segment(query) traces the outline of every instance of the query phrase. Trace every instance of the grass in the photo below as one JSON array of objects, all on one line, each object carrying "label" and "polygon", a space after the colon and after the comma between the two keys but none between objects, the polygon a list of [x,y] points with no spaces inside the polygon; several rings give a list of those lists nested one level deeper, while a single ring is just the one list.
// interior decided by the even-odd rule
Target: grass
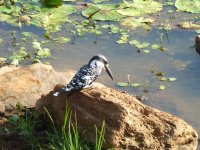
[{"label": "grass", "polygon": [[55,123],[51,115],[48,110],[44,108],[47,114],[50,121],[49,127],[48,127],[43,130],[43,134],[38,134],[37,128],[41,126],[41,124],[35,114],[31,112],[26,110],[24,114],[25,115],[19,115],[13,114],[9,119],[9,120],[16,128],[17,132],[20,136],[24,137],[25,140],[32,149],[43,150],[43,149],[56,150],[101,150],[102,146],[105,141],[104,137],[105,135],[105,130],[106,126],[105,121],[103,121],[102,126],[99,130],[96,125],[95,127],[96,135],[95,143],[93,144],[87,141],[87,139],[79,135],[77,121],[76,116],[73,122],[71,118],[72,114],[69,106],[67,103],[66,107],[63,125],[62,128],[58,128]]}]

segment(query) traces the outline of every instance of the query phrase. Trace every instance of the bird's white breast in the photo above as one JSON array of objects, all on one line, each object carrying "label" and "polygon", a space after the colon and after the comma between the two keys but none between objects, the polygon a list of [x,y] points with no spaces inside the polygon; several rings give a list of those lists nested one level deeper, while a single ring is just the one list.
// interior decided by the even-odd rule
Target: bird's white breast
[{"label": "bird's white breast", "polygon": [[95,60],[90,63],[90,67],[95,68],[96,68],[99,74],[101,73],[102,69],[103,67],[104,69],[104,65],[101,61]]}]

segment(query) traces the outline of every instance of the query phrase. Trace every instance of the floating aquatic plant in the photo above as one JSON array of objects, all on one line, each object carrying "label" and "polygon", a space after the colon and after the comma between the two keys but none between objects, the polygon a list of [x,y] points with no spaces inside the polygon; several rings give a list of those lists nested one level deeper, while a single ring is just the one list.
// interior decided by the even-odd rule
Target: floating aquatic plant
[{"label": "floating aquatic plant", "polygon": [[140,42],[136,40],[132,40],[128,42],[130,43],[128,44],[130,44],[139,49],[147,48],[149,45],[149,43],[145,42],[144,43],[140,43]]},{"label": "floating aquatic plant", "polygon": [[141,16],[141,15],[154,13],[162,10],[162,4],[158,2],[151,0],[144,0],[146,1],[140,0],[135,0],[133,1],[128,1],[120,4],[119,8],[117,10],[118,13],[125,16]]},{"label": "floating aquatic plant", "polygon": [[118,13],[117,14],[116,7],[117,9],[117,4],[90,4],[82,13],[83,16],[88,17],[92,15],[92,17],[90,17],[94,20],[107,21],[118,21],[122,18],[125,16],[123,16]]},{"label": "floating aquatic plant", "polygon": [[195,13],[200,13],[200,0],[176,0],[175,5],[179,10],[184,11]]},{"label": "floating aquatic plant", "polygon": [[129,85],[128,83],[124,82],[117,82],[117,85],[121,87],[125,87]]},{"label": "floating aquatic plant", "polygon": [[42,0],[42,2],[46,5],[54,6],[58,6],[62,5],[62,0]]}]

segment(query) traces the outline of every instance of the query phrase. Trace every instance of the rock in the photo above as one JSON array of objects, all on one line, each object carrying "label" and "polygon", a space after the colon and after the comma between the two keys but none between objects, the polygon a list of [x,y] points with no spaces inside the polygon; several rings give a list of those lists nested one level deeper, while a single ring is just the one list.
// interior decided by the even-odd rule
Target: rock
[{"label": "rock", "polygon": [[[104,119],[106,123],[106,133],[105,137],[106,141],[104,148],[116,147],[118,149],[142,150],[145,149],[151,150],[158,149],[166,149],[195,150],[197,146],[197,141],[198,137],[196,132],[192,127],[182,120],[172,115],[147,106],[143,104],[130,95],[108,88],[100,84],[94,84],[93,89],[85,89],[80,92],[73,93],[67,98],[73,112],[76,111],[76,114],[78,122],[78,128],[80,132],[85,131],[87,132],[87,138],[93,143],[95,139],[94,124],[100,127]],[[36,105],[36,109],[39,115],[44,115],[44,106],[48,109],[55,121],[58,125],[62,126],[66,103],[66,92],[58,97],[52,95],[59,87],[53,88],[60,83],[62,86],[68,82],[74,74],[74,71],[69,71],[62,75],[53,70],[51,66],[37,63],[28,67],[5,66],[0,69],[0,112],[4,112],[14,108],[17,103],[19,102],[27,107],[31,107]]]},{"label": "rock", "polygon": [[37,101],[36,108],[39,115],[45,117],[44,105],[47,108],[56,123],[61,126],[63,121],[66,103],[66,96],[68,102],[70,105],[72,112],[76,112],[76,116],[78,123],[79,132],[85,131],[88,140],[94,143],[95,141],[94,123],[100,128],[104,119],[106,123],[106,131],[104,148],[110,148],[115,147],[116,149],[139,150],[165,150],[163,149],[172,150],[195,150],[197,147],[197,142],[198,136],[195,130],[188,124],[182,120],[168,113],[160,111],[154,108],[149,107],[143,104],[130,95],[128,95],[101,85],[95,85],[93,88],[87,89],[74,93],[69,96],[65,93],[57,97],[51,96],[60,86],[56,87],[53,92],[51,92]]},{"label": "rock", "polygon": [[197,53],[200,55],[200,35],[197,35],[195,41],[195,45]]},{"label": "rock", "polygon": [[2,113],[11,109],[15,107],[17,103],[21,103],[23,105],[27,107],[34,107],[36,103],[37,100],[41,98],[41,95],[45,95],[52,91],[57,84],[60,84],[67,83],[70,78],[72,77],[73,73],[72,71],[70,72],[65,76],[67,78],[63,78],[59,73],[55,72],[51,66],[37,63],[28,67],[3,66],[5,67],[0,68],[0,112]]}]

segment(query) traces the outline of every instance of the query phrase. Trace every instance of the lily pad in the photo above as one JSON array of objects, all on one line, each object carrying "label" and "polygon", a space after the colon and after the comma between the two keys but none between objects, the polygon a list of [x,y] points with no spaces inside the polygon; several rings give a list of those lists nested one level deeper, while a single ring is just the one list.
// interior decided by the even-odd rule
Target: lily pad
[{"label": "lily pad", "polygon": [[39,59],[49,57],[51,56],[51,53],[49,49],[47,48],[43,48],[45,49],[39,49],[36,53],[36,59]]},{"label": "lily pad", "polygon": [[169,80],[165,77],[161,76],[160,79],[160,81],[164,81]]},{"label": "lily pad", "polygon": [[4,39],[0,38],[0,44],[4,41],[2,40]]},{"label": "lily pad", "polygon": [[189,12],[196,13],[200,13],[200,0],[176,0],[175,5],[179,10]]},{"label": "lily pad", "polygon": [[166,87],[164,85],[160,85],[158,89],[161,90],[165,90]]},{"label": "lily pad", "polygon": [[71,38],[65,37],[60,37],[56,39],[57,42],[62,43],[66,43],[71,41]]},{"label": "lily pad", "polygon": [[117,82],[117,85],[121,87],[125,87],[129,85],[128,83],[124,82]]},{"label": "lily pad", "polygon": [[46,5],[57,6],[62,5],[62,0],[43,0],[43,3]]},{"label": "lily pad", "polygon": [[110,1],[108,0],[92,0],[93,3],[100,3]]},{"label": "lily pad", "polygon": [[154,13],[162,10],[162,4],[158,2],[151,0],[135,0],[131,2],[127,2],[121,3],[119,9],[117,9],[117,12],[121,14],[121,15],[128,16],[139,16],[141,15]]},{"label": "lily pad", "polygon": [[151,47],[153,49],[159,49],[157,50],[164,51],[165,50],[162,45],[154,44],[152,44]]},{"label": "lily pad", "polygon": [[33,35],[32,34],[31,32],[22,32],[21,35],[25,37],[29,37]]},{"label": "lily pad", "polygon": [[129,18],[122,19],[120,22],[121,26],[127,27],[133,30],[140,26],[147,30],[150,30],[150,28],[149,24],[153,22],[153,20],[148,18],[146,19],[142,17],[137,18],[131,17],[127,17]]},{"label": "lily pad", "polygon": [[69,2],[74,2],[78,0],[64,0],[62,1]]},{"label": "lily pad", "polygon": [[39,42],[35,41],[33,43],[33,48],[38,49],[38,50],[42,49],[41,46],[41,44]]},{"label": "lily pad", "polygon": [[86,17],[90,17],[91,15],[91,19],[95,20],[106,21],[117,21],[124,17],[125,16],[123,16],[118,13],[117,14],[116,7],[117,9],[117,4],[97,4],[99,5],[90,4],[82,13],[82,15]]},{"label": "lily pad", "polygon": [[[130,44],[134,46],[139,49],[147,48],[149,45],[149,43],[145,42],[144,43],[140,43],[140,42],[136,40],[133,40],[129,41],[129,45]],[[147,53],[148,53],[148,52],[147,51]]]},{"label": "lily pad", "polygon": [[132,87],[137,88],[141,86],[139,83],[135,83],[131,84]]},{"label": "lily pad", "polygon": [[24,60],[27,56],[28,58],[28,53],[26,52],[26,48],[25,47],[21,47],[19,50],[12,53],[10,57],[9,55],[9,59],[11,60],[11,64],[16,65],[18,65],[20,61]]},{"label": "lily pad", "polygon": [[167,1],[169,2],[165,2],[165,5],[172,6],[174,6],[175,3],[171,1]]},{"label": "lily pad", "polygon": [[151,50],[144,50],[141,52],[148,54],[150,51]]},{"label": "lily pad", "polygon": [[169,80],[168,81],[172,82],[178,80],[176,78],[172,77],[167,79]]},{"label": "lily pad", "polygon": [[56,8],[44,8],[42,7],[40,12],[36,13],[32,15],[31,14],[32,20],[32,24],[37,26],[42,27],[50,32],[55,32],[60,30],[60,28],[61,24],[62,24],[68,20],[66,16],[72,14],[76,12],[76,7],[72,5],[65,5],[65,4],[61,6]]},{"label": "lily pad", "polygon": [[120,36],[122,37],[119,38],[119,40],[115,41],[119,44],[123,44],[128,43],[128,39],[129,35],[124,34]]},{"label": "lily pad", "polygon": [[120,32],[120,28],[112,24],[109,26],[109,27],[112,33],[119,33]]}]

